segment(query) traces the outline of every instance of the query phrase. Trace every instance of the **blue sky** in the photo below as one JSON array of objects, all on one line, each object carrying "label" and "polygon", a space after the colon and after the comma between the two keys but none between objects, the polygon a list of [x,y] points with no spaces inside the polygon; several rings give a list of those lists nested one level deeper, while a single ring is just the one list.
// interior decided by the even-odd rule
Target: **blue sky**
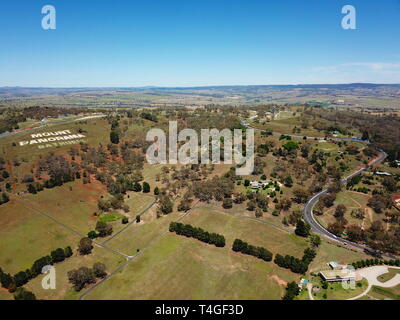
[{"label": "blue sky", "polygon": [[[158,0],[150,1],[122,0],[104,1],[48,0],[44,1],[30,0],[1,0],[0,5],[0,86],[94,87],[109,86],[182,86],[262,84],[341,83],[357,82],[400,83],[400,0],[371,1],[367,0],[257,0]],[[357,9],[357,30],[345,30],[341,28],[342,6],[352,4]],[[44,31],[41,27],[41,7],[49,4],[56,8],[57,29]]]}]

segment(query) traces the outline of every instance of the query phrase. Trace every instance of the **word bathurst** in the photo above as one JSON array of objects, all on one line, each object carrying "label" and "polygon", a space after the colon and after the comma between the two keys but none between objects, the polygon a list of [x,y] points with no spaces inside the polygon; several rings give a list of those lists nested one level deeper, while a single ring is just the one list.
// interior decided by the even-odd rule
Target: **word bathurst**
[{"label": "word bathurst", "polygon": [[[48,132],[33,134],[31,136],[33,140],[25,141],[20,141],[19,146],[34,145],[42,144],[38,146],[40,149],[54,146],[54,142],[56,142],[56,145],[74,144],[79,142],[81,138],[85,138],[85,136],[81,134],[72,134],[70,130],[64,130],[62,131],[52,132]],[[45,144],[47,145],[42,145]]]},{"label": "word bathurst", "polygon": [[[198,134],[194,129],[184,129],[178,133],[176,121],[169,121],[168,150],[168,162],[167,159],[167,138],[165,133],[162,129],[154,128],[147,133],[146,140],[153,143],[147,150],[146,155],[147,161],[151,164],[199,164],[210,164],[210,155],[209,150],[211,145],[212,153],[211,164],[220,164],[221,155],[221,143],[223,143],[223,152],[224,164],[232,164],[234,160],[237,166],[236,171],[236,175],[250,175],[254,170],[254,129],[246,129],[245,133],[246,143],[246,151],[242,152],[243,144],[242,129],[233,129],[233,142],[232,139],[232,130],[228,129],[224,129],[220,131],[216,129],[201,129],[201,143],[199,143]],[[181,147],[178,150],[178,141]]]}]

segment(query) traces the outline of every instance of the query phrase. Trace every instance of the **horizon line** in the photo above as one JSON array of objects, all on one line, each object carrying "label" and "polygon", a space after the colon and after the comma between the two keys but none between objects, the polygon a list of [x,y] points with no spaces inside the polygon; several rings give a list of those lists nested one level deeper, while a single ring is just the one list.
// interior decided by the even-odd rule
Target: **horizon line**
[{"label": "horizon line", "polygon": [[49,86],[0,86],[0,89],[165,89],[172,88],[170,89],[183,88],[189,89],[192,88],[230,87],[259,87],[268,86],[272,87],[285,86],[327,86],[350,85],[366,85],[399,86],[400,83],[358,82],[350,82],[348,83],[320,83],[286,84],[239,84],[213,85],[209,85],[187,86],[154,86],[150,85],[146,86],[57,86],[53,87]]}]

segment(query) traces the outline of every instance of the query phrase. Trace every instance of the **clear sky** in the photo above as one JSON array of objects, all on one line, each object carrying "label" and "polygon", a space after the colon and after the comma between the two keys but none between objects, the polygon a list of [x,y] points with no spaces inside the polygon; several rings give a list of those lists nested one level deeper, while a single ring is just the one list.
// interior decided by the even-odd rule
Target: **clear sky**
[{"label": "clear sky", "polygon": [[[400,83],[400,0],[345,0],[112,0],[45,0],[0,0],[0,86],[94,87],[109,86],[183,86],[269,84],[333,83],[365,82],[384,83]],[[355,6],[357,13],[357,30],[345,30],[341,28],[342,7],[347,4]],[[56,8],[57,30],[42,30],[42,7],[49,4]]]}]

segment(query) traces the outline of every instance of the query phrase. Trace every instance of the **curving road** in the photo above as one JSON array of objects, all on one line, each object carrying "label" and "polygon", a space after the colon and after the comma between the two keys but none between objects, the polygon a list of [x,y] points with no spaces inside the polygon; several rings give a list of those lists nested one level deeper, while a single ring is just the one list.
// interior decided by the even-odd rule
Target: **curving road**
[{"label": "curving road", "polygon": [[[369,250],[374,251],[374,250],[364,245],[341,238],[333,234],[323,227],[315,218],[313,214],[313,209],[316,204],[319,200],[321,196],[327,193],[329,190],[325,189],[313,196],[305,205],[303,211],[303,215],[304,219],[311,227],[312,231],[332,240],[354,248],[365,250],[365,249]],[[384,161],[387,155],[384,151],[380,150],[379,156],[370,163],[369,165],[354,172],[350,175],[342,180],[343,183],[345,183],[349,180],[358,175],[366,171],[373,166]],[[383,256],[392,259],[397,257],[387,254],[383,254]]]},{"label": "curving road", "polygon": [[[311,227],[312,231],[329,239],[343,244],[347,246],[363,250],[369,250],[373,252],[375,251],[367,246],[354,242],[344,239],[333,234],[323,227],[315,218],[313,214],[313,209],[316,204],[319,200],[321,196],[328,192],[327,188],[314,195],[305,205],[303,211],[303,215],[304,219]],[[387,155],[383,150],[379,150],[379,156],[370,163],[369,165],[354,172],[342,180],[342,183],[346,183],[347,181],[360,174],[367,171],[373,166],[382,162],[386,159]],[[330,137],[326,138],[316,137],[312,137],[306,136],[307,139],[325,140],[342,141],[353,141],[365,143],[370,145],[370,141],[353,138],[344,138]],[[266,131],[261,129],[251,127],[250,125],[243,121],[242,122],[243,125],[256,131]],[[398,259],[394,256],[389,254],[382,254],[382,256],[391,259]],[[304,138],[301,136],[290,134],[285,135],[300,139]],[[282,133],[272,132],[274,136],[280,135]]]}]

